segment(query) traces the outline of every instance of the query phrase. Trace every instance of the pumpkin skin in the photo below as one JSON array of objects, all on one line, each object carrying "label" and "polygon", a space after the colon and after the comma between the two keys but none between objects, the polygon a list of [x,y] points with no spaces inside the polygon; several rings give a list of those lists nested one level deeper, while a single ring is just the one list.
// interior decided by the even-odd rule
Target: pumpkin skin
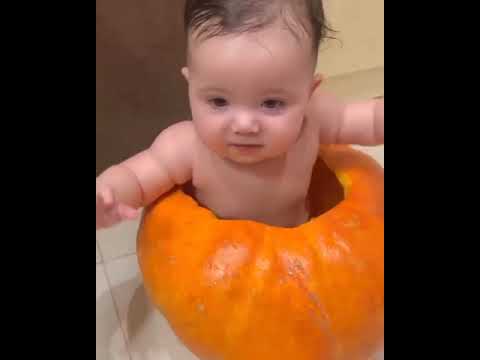
[{"label": "pumpkin skin", "polygon": [[[165,316],[176,334],[192,352],[202,360],[292,360],[367,360],[383,345],[384,323],[384,170],[373,159],[347,146],[326,146],[321,148],[319,158],[313,172],[310,193],[313,211],[318,213],[330,209],[306,223],[294,228],[275,227],[252,221],[219,219],[178,188],[167,194],[145,211],[139,231],[137,243],[138,259],[146,290],[152,302]],[[344,199],[339,202],[325,167],[329,168],[340,182]]]}]

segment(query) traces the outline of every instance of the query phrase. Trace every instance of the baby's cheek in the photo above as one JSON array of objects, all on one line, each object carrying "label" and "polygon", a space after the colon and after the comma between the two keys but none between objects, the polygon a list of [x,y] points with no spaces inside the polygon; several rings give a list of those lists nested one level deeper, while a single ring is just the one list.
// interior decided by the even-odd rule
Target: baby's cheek
[{"label": "baby's cheek", "polygon": [[222,128],[221,123],[217,121],[211,117],[200,118],[195,120],[196,128],[199,135],[203,142],[211,148],[219,150],[224,142],[224,132]]},{"label": "baby's cheek", "polygon": [[285,143],[291,143],[295,141],[299,134],[301,130],[302,125],[302,121],[297,118],[288,117],[278,122],[278,127],[277,131],[279,139],[280,139]]}]

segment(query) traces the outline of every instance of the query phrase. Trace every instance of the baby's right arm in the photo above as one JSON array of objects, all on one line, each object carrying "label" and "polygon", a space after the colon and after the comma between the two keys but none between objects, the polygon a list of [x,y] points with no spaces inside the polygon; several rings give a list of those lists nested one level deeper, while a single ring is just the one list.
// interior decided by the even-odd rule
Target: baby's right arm
[{"label": "baby's right arm", "polygon": [[111,167],[101,174],[96,180],[96,229],[107,227],[125,219],[131,218],[137,215],[136,209],[146,206],[176,185],[180,185],[190,181],[192,174],[192,149],[195,135],[192,122],[186,121],[175,124],[163,131],[149,148],[119,164]]}]

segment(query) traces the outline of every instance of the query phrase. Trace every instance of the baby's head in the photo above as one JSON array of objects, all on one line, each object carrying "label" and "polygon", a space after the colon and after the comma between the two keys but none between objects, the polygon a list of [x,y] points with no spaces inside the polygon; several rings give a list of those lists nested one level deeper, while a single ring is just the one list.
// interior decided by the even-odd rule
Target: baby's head
[{"label": "baby's head", "polygon": [[189,94],[194,124],[203,142],[221,156],[237,162],[250,164],[277,157],[287,152],[299,137],[304,120],[305,110],[311,95],[318,82],[314,75],[319,44],[326,35],[327,27],[325,23],[322,0],[186,0],[185,25],[188,36],[187,65],[182,71],[189,84]]}]

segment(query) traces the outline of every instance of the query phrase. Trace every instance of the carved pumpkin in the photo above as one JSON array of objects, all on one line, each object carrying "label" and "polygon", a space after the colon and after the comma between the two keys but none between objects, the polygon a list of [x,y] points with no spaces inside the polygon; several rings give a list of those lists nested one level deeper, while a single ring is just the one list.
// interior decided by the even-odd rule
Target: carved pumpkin
[{"label": "carved pumpkin", "polygon": [[193,353],[203,360],[366,360],[383,345],[384,327],[384,171],[373,159],[346,146],[323,147],[313,173],[310,191],[311,206],[316,216],[306,224],[293,228],[279,228],[251,221],[235,220],[221,220],[180,189],[175,189],[146,210],[138,236],[138,256],[146,290],[152,301],[165,316],[177,335]]}]

